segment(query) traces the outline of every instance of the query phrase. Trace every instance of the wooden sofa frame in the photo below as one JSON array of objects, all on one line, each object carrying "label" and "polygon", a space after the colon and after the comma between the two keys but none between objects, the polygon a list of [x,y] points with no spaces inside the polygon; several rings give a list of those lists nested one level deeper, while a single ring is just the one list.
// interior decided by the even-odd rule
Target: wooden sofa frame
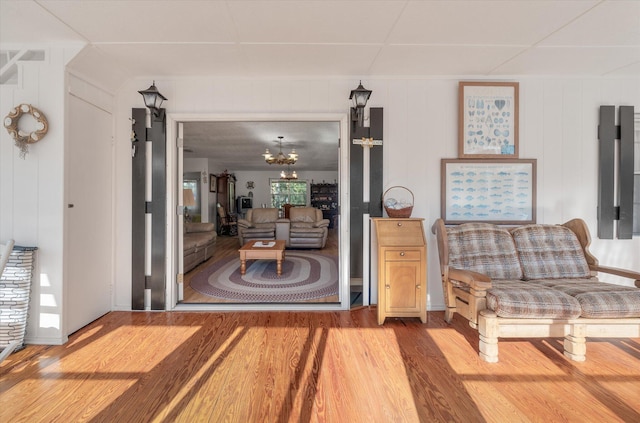
[{"label": "wooden sofa frame", "polygon": [[[483,274],[449,266],[449,249],[445,224],[442,219],[437,219],[432,228],[432,232],[436,234],[445,302],[445,321],[449,324],[456,312],[469,321],[470,326],[479,330],[479,355],[485,362],[498,362],[498,338],[525,338],[564,337],[564,355],[575,361],[586,361],[586,338],[591,337],[622,338],[640,338],[640,318],[609,318],[597,319],[591,318],[559,319],[511,318],[498,317],[492,310],[487,309],[486,296],[487,292],[492,286],[491,278]],[[598,260],[588,250],[591,240],[587,224],[581,219],[573,219],[562,225],[574,232],[581,246],[592,276],[596,277],[598,272],[606,273],[634,280],[634,285],[640,289],[640,272],[626,270],[599,265]]]}]

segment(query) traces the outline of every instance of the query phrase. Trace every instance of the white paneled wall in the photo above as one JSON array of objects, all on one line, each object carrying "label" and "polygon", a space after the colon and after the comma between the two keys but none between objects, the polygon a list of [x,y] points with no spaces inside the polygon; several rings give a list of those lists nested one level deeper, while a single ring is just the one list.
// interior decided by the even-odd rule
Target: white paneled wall
[{"label": "white paneled wall", "polygon": [[[50,49],[45,63],[24,65],[20,86],[0,86],[0,105],[2,113],[23,102],[35,105],[47,115],[50,125],[48,137],[31,147],[26,159],[21,160],[6,131],[0,131],[0,239],[13,238],[21,245],[34,245],[39,248],[31,316],[27,335],[30,342],[60,343],[65,341],[63,316],[64,298],[64,200],[65,127],[73,117],[65,115],[65,64],[76,49]],[[538,159],[538,222],[560,223],[574,217],[585,218],[593,234],[592,251],[604,265],[640,270],[640,237],[629,240],[596,240],[598,106],[605,104],[640,106],[640,78],[515,78],[520,84],[520,157]],[[457,82],[463,78],[442,78],[418,79],[364,78],[363,84],[374,91],[369,106],[384,107],[384,186],[405,185],[415,194],[414,217],[425,217],[429,246],[429,309],[443,309],[443,303],[435,241],[429,227],[440,214],[440,159],[457,157]],[[156,79],[156,86],[170,99],[165,103],[169,113],[231,114],[237,116],[246,113],[348,113],[348,94],[359,82],[355,79],[232,79],[183,78],[170,80]],[[130,115],[132,107],[143,107],[138,90],[148,87],[149,80],[126,82],[117,93],[115,108],[116,145],[114,174],[115,248],[113,309],[131,309],[131,194]],[[46,306],[39,302],[47,298]]]},{"label": "white paneled wall", "polygon": [[27,62],[20,65],[19,85],[0,85],[0,110],[3,118],[11,108],[23,103],[31,104],[41,110],[48,119],[49,127],[47,135],[40,142],[29,145],[29,151],[24,159],[19,157],[19,152],[6,130],[0,130],[0,240],[14,238],[17,245],[38,247],[36,266],[33,277],[29,319],[25,341],[31,343],[60,344],[65,342],[64,317],[63,261],[64,257],[64,163],[65,115],[64,111],[65,97],[65,79],[64,66],[69,56],[73,56],[78,49],[51,48],[46,50],[45,62]]},{"label": "white paneled wall", "polygon": [[[640,78],[623,79],[581,78],[514,78],[505,79],[520,81],[520,157],[538,159],[538,221],[542,223],[560,223],[575,217],[586,219],[592,233],[596,233],[597,179],[597,125],[598,107],[603,104],[634,105],[640,110]],[[364,78],[362,83],[374,92],[368,106],[384,108],[384,187],[403,185],[412,190],[415,196],[414,217],[425,217],[429,243],[429,309],[443,309],[443,300],[435,240],[429,228],[440,214],[440,159],[457,157],[457,85],[459,80],[473,80],[473,78],[445,78],[408,79]],[[236,115],[244,113],[347,113],[349,106],[348,94],[359,82],[355,79],[274,79],[192,79],[155,80],[159,90],[170,99],[165,104],[169,113],[227,113]],[[115,174],[123,175],[118,182],[117,195],[122,237],[131,236],[127,220],[130,207],[130,156],[126,139],[129,128],[128,119],[131,107],[143,106],[137,90],[148,86],[148,81],[137,80],[128,82],[120,91],[117,123],[120,140],[118,156],[120,164]],[[592,250],[604,264],[640,270],[640,238],[629,240],[593,240]],[[119,255],[121,262],[116,265],[118,292],[125,293],[129,290],[130,261],[129,242],[123,242]],[[126,294],[117,298],[116,308],[128,308],[131,300]]]}]

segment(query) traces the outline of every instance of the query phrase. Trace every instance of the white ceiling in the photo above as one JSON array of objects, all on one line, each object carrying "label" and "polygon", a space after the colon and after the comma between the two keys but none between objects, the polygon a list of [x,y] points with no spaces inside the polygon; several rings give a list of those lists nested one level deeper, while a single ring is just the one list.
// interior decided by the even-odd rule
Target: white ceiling
[{"label": "white ceiling", "polygon": [[310,122],[298,121],[262,122],[188,122],[184,123],[185,158],[208,157],[232,171],[252,170],[257,171],[273,171],[276,178],[283,166],[267,164],[262,155],[267,147],[274,156],[279,152],[278,136],[282,136],[282,151],[286,156],[294,148],[299,155],[299,159],[289,170],[338,171],[340,122]]},{"label": "white ceiling", "polygon": [[[234,76],[354,76],[359,78],[369,75],[400,76],[433,75],[632,75],[640,75],[640,1],[553,0],[471,1],[344,0],[340,1],[246,1],[242,0],[214,1],[0,0],[0,42],[21,44],[60,41],[75,41],[89,44],[102,56],[118,64],[125,77],[156,77],[183,75]],[[100,74],[100,64],[94,60],[95,72]]]},{"label": "white ceiling", "polygon": [[[246,0],[213,1],[93,0],[0,0],[0,42],[5,50],[31,44],[59,42],[82,43],[88,46],[70,65],[108,86],[116,87],[129,78],[160,78],[173,76],[294,77],[336,76],[358,78],[377,76],[409,77],[428,76],[578,75],[583,76],[640,76],[640,1],[555,0],[469,1],[356,0],[326,1],[299,0],[295,1]],[[273,141],[279,134],[292,142],[302,137],[285,133],[262,134]]]}]

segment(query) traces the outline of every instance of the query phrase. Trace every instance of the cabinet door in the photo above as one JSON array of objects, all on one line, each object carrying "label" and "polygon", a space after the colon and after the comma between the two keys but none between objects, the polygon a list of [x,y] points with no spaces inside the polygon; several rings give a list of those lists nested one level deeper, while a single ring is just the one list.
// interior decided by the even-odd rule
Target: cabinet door
[{"label": "cabinet door", "polygon": [[217,190],[218,196],[226,196],[227,192],[227,189],[228,177],[222,176],[218,176],[217,179]]},{"label": "cabinet door", "polygon": [[426,244],[421,220],[395,219],[382,219],[376,221],[376,226],[378,234],[378,239],[386,246],[422,246]]},{"label": "cabinet door", "polygon": [[387,261],[385,265],[386,282],[385,291],[385,312],[391,313],[398,312],[411,312],[420,310],[420,261]]}]

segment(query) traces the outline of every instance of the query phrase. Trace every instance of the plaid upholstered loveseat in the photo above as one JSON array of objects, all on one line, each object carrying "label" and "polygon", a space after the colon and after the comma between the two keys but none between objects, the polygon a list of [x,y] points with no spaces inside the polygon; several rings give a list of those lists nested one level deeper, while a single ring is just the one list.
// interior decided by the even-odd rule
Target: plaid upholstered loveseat
[{"label": "plaid upholstered loveseat", "polygon": [[[564,337],[564,349],[566,357],[578,361],[585,361],[586,337],[640,337],[640,272],[636,272],[601,266],[588,249],[591,239],[585,222],[577,218],[562,225],[530,225],[508,228],[486,223],[470,223],[454,226],[445,226],[441,218],[432,226],[437,238],[446,307],[445,320],[450,322],[455,312],[468,319],[471,326],[478,329],[480,341],[479,350],[481,358],[489,362],[498,362],[498,339],[512,337]],[[597,272],[607,273],[631,279],[636,286],[599,282]]]}]

